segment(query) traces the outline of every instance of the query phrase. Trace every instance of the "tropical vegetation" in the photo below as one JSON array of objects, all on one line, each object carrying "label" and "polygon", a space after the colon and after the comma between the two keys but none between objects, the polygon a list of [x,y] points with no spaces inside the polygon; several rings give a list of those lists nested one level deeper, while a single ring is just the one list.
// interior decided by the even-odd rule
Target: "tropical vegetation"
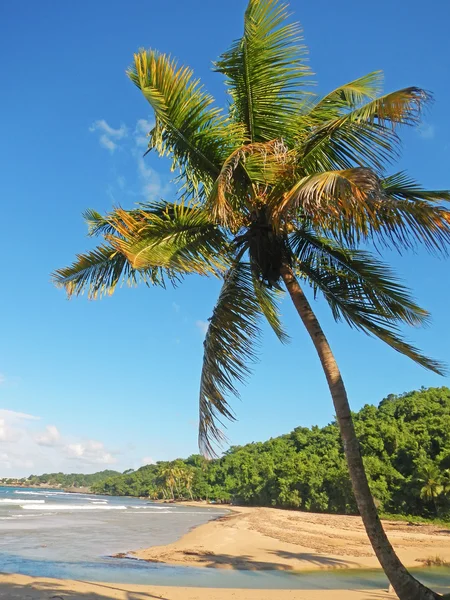
[{"label": "tropical vegetation", "polygon": [[118,207],[104,217],[91,209],[86,215],[91,235],[104,239],[94,250],[78,256],[74,264],[55,273],[56,282],[72,296],[87,291],[93,298],[112,292],[121,281],[154,285],[176,284],[189,274],[220,277],[224,282],[206,334],[200,392],[200,441],[203,451],[212,453],[214,442],[222,441],[221,420],[235,417],[226,396],[237,393],[236,381],[244,380],[255,353],[260,317],[265,317],[282,343],[289,339],[280,321],[278,306],[284,285],[316,349],[329,384],[357,505],[378,558],[401,600],[433,599],[437,597],[409,574],[399,560],[382,528],[367,479],[344,384],[329,343],[300,284],[306,284],[327,300],[334,318],[379,339],[424,367],[441,374],[443,366],[403,340],[401,325],[420,326],[428,321],[428,313],[415,302],[386,265],[370,252],[370,247],[406,250],[422,244],[431,251],[444,252],[450,239],[450,214],[442,204],[450,199],[448,191],[425,190],[404,172],[386,174],[399,149],[398,126],[417,124],[430,95],[416,86],[381,95],[381,72],[370,73],[320,97],[310,91],[311,74],[299,25],[289,22],[287,8],[277,0],[250,0],[245,14],[243,35],[215,62],[215,70],[224,77],[230,99],[228,114],[217,107],[188,67],[180,67],[172,57],[153,50],[139,50],[127,74],[155,112],[155,126],[149,134],[149,149],[171,158],[178,192],[175,202],[162,200],[127,210]]},{"label": "tropical vegetation", "polygon": [[95,484],[99,484],[109,478],[121,475],[118,471],[108,469],[92,474],[75,473],[65,474],[61,472],[53,473],[45,473],[41,475],[35,475],[31,474],[30,476],[18,479],[8,478],[0,479],[0,484],[3,483],[8,485],[29,486],[43,486],[66,488],[89,488]]},{"label": "tropical vegetation", "polygon": [[[154,499],[193,499],[242,504],[300,509],[306,511],[346,514],[357,514],[357,509],[346,464],[338,426],[335,421],[324,427],[297,427],[291,433],[267,441],[232,447],[220,458],[208,461],[200,455],[145,466],[135,471],[104,479],[94,484],[91,490],[101,494],[147,497]],[[450,522],[450,389],[443,387],[410,392],[397,396],[392,394],[380,402],[379,406],[367,405],[353,415],[371,491],[381,512],[409,517],[438,518]]]}]

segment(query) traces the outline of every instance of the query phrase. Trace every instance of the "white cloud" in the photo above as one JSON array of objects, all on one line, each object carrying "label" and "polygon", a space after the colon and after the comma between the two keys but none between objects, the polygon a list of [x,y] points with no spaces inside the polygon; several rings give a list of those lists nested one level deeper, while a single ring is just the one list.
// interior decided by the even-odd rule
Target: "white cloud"
[{"label": "white cloud", "polygon": [[179,306],[176,302],[172,302],[172,306],[173,310],[177,313],[179,313],[181,309],[180,304]]},{"label": "white cloud", "polygon": [[93,132],[98,130],[103,132],[109,136],[117,139],[121,139],[127,135],[128,131],[127,127],[123,124],[117,129],[111,127],[104,119],[95,121],[90,127],[89,131]]},{"label": "white cloud", "polygon": [[[99,469],[99,465],[112,465],[118,462],[116,456],[119,452],[108,449],[103,442],[92,440],[84,440],[77,436],[63,436],[56,425],[50,424],[39,427],[39,417],[29,414],[0,408],[0,477],[22,477],[30,475],[31,469],[36,473],[51,472],[72,472],[76,470],[80,472],[92,472]],[[132,463],[131,459],[125,459],[126,465]]]},{"label": "white cloud", "polygon": [[0,453],[0,465],[1,465],[5,468],[10,469],[12,465],[8,455],[9,454],[1,452],[3,453]]},{"label": "white cloud", "polygon": [[147,133],[148,134],[154,126],[154,121],[150,121],[146,119],[139,119],[136,124],[134,132],[134,138],[136,146],[143,148],[147,148],[149,140]]},{"label": "white cloud", "polygon": [[424,139],[433,139],[435,136],[435,126],[431,124],[427,123],[423,123],[419,126],[418,131],[419,135]]},{"label": "white cloud", "polygon": [[3,384],[6,380],[6,379],[5,375],[0,373],[0,384]]},{"label": "white cloud", "polygon": [[0,418],[4,418],[8,420],[14,421],[23,420],[40,420],[40,417],[24,413],[14,411],[6,409],[0,409]]},{"label": "white cloud", "polygon": [[45,446],[52,447],[59,445],[61,439],[61,435],[56,426],[52,425],[47,425],[44,433],[38,434],[35,438],[37,444],[41,446]]},{"label": "white cloud", "polygon": [[22,434],[21,430],[17,428],[10,426],[4,418],[0,418],[0,442],[16,442],[21,438]]},{"label": "white cloud", "polygon": [[39,420],[39,417],[23,413],[5,409],[0,409],[0,442],[7,443],[17,442],[22,438],[24,429],[21,423],[23,421],[32,421]]},{"label": "white cloud", "polygon": [[209,323],[201,320],[197,320],[195,324],[200,331],[201,331],[203,335],[206,335],[209,325]]},{"label": "white cloud", "polygon": [[160,176],[157,171],[146,165],[143,157],[139,157],[137,162],[138,166],[138,171],[142,184],[142,192],[147,201],[159,200],[169,190],[170,186],[163,184]]},{"label": "white cloud", "polygon": [[65,450],[68,458],[77,460],[84,463],[93,464],[99,464],[108,465],[117,463],[117,459],[109,452],[106,449],[103,443],[95,440],[88,440],[88,441],[70,444],[66,446]]},{"label": "white cloud", "polygon": [[141,461],[141,466],[151,465],[152,464],[156,464],[154,459],[151,457],[143,457]]},{"label": "white cloud", "polygon": [[116,129],[112,127],[103,119],[94,122],[89,128],[89,132],[100,132],[99,142],[104,148],[108,149],[111,153],[115,151],[118,146],[117,141],[122,139],[128,135],[128,128],[123,124],[118,128]]},{"label": "white cloud", "polygon": [[114,152],[117,147],[117,144],[109,138],[108,139],[108,135],[102,134],[99,139],[99,141],[100,145],[112,152]]},{"label": "white cloud", "polygon": [[126,180],[124,176],[118,176],[117,179],[117,184],[119,188],[123,190],[125,188],[126,184]]}]

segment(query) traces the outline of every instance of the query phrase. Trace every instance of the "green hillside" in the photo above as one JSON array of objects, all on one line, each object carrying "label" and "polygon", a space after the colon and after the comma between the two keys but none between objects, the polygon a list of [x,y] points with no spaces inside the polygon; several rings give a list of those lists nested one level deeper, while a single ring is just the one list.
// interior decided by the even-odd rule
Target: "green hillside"
[{"label": "green hillside", "polygon": [[66,474],[59,472],[39,475],[31,475],[28,477],[17,480],[11,479],[6,479],[1,481],[10,485],[15,483],[19,485],[42,486],[47,485],[51,487],[57,486],[62,488],[67,487],[90,487],[94,484],[99,484],[103,481],[112,477],[120,476],[119,471],[109,470],[105,470],[92,474],[84,474],[76,473]]},{"label": "green hillside", "polygon": [[[337,426],[334,422],[324,427],[298,427],[288,434],[266,441],[230,448],[221,459],[209,461],[198,455],[170,462],[163,462],[143,467],[137,471],[107,478],[92,484],[92,488],[96,493],[142,496],[154,498],[190,498],[226,501],[256,505],[286,507],[312,511],[353,514],[356,510]],[[380,402],[379,406],[366,405],[354,416],[372,492],[382,512],[445,519],[450,518],[450,389],[443,387],[410,392],[400,396],[390,395]]]}]

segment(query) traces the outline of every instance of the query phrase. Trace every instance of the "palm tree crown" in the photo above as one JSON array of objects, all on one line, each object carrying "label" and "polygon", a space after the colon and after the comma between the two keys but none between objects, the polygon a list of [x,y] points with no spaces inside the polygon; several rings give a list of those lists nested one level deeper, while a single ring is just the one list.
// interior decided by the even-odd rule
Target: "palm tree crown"
[{"label": "palm tree crown", "polygon": [[259,334],[258,318],[264,315],[282,342],[287,340],[278,313],[280,266],[286,261],[297,275],[325,298],[335,318],[380,339],[425,367],[441,373],[442,365],[424,356],[400,337],[400,324],[421,325],[427,321],[429,313],[417,306],[386,265],[360,246],[369,243],[379,247],[410,248],[421,242],[432,251],[441,252],[450,238],[450,214],[440,203],[450,200],[448,191],[425,191],[403,172],[387,176],[385,170],[398,153],[397,125],[415,125],[430,95],[415,86],[380,96],[382,73],[375,72],[351,82],[320,98],[308,91],[311,75],[299,26],[288,22],[286,6],[275,0],[250,0],[245,16],[244,34],[215,64],[216,71],[223,74],[231,99],[228,114],[217,107],[188,68],[178,66],[174,59],[152,50],[137,53],[127,75],[154,109],[156,123],[149,135],[149,149],[172,158],[179,192],[177,201],[144,204],[131,211],[117,208],[104,217],[92,210],[85,213],[91,235],[103,237],[105,242],[92,251],[79,256],[72,266],[56,271],[55,280],[73,296],[88,290],[91,297],[113,292],[119,281],[163,286],[168,279],[174,284],[190,273],[223,277],[224,283],[207,332],[200,395],[200,441],[205,449],[211,451],[210,439],[221,439],[216,418],[234,417],[225,397],[227,392],[237,393],[234,381],[243,379],[254,356],[254,340]]}]

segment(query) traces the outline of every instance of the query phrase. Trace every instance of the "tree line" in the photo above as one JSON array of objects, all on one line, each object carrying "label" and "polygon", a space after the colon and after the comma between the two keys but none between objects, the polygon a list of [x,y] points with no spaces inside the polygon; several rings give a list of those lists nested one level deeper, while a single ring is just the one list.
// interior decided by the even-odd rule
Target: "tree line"
[{"label": "tree line", "polygon": [[47,486],[63,488],[68,487],[78,488],[85,487],[89,487],[105,479],[121,475],[120,472],[111,469],[91,474],[87,474],[75,473],[65,474],[61,472],[53,473],[45,473],[41,475],[32,475],[20,479],[8,478],[3,478],[0,482],[10,485],[31,486]]},{"label": "tree line", "polygon": [[[357,514],[357,509],[344,456],[338,425],[334,422],[324,427],[297,427],[290,433],[266,441],[231,447],[220,459],[208,460],[200,455],[145,466],[137,470],[99,480],[91,486],[93,492],[100,494],[139,496],[155,499],[193,499],[299,509],[309,511],[348,514]],[[397,396],[392,394],[381,401],[378,407],[366,405],[353,416],[372,493],[380,512],[429,518],[450,518],[450,389],[443,387],[417,390]]]}]

